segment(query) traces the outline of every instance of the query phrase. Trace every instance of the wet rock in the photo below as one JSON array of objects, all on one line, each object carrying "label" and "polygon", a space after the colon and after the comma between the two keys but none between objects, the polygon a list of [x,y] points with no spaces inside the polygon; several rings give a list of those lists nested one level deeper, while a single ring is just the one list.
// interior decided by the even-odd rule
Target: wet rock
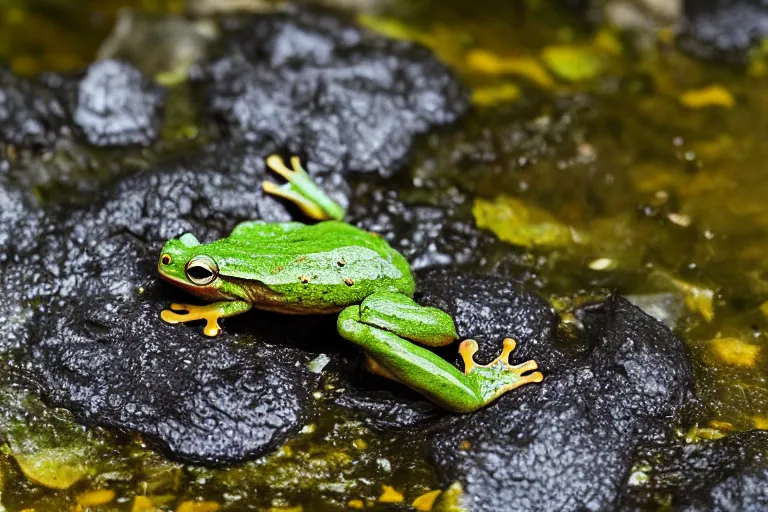
[{"label": "wet rock", "polygon": [[[513,360],[521,362],[537,354],[537,360],[544,369],[559,364],[568,356],[553,341],[557,318],[553,310],[545,301],[523,290],[513,281],[496,276],[466,274],[446,269],[437,269],[418,273],[418,286],[415,298],[420,304],[441,308],[453,316],[460,339],[472,338],[478,342],[479,350],[475,357],[478,361],[487,362],[500,355],[503,338],[510,337],[518,341],[518,347],[513,354]],[[402,428],[418,425],[445,415],[444,411],[404,387],[391,388],[385,379],[360,372],[354,380],[347,378],[337,386],[345,390],[334,399],[337,405],[359,412],[363,421],[379,429]],[[456,343],[438,350],[440,354],[456,364],[459,369],[463,369]]]},{"label": "wet rock", "polygon": [[[344,364],[340,370],[341,379],[339,383],[341,391],[331,398],[335,405],[359,414],[359,419],[365,424],[381,431],[396,430],[418,426],[445,415],[445,411],[404,386],[396,386],[381,377],[365,374],[362,368],[362,359],[360,358],[351,363]],[[349,371],[357,367],[356,373]]]},{"label": "wet rock", "polygon": [[647,478],[630,487],[620,506],[621,510],[646,510],[658,507],[660,498],[673,509],[688,512],[734,510],[749,512],[756,512],[768,509],[768,458],[766,454],[768,443],[768,431],[751,431],[733,434],[718,440],[652,450],[644,453],[640,459],[652,469],[645,471]]},{"label": "wet rock", "polygon": [[683,7],[684,17],[678,42],[682,49],[699,58],[715,60],[735,64],[745,64],[748,60],[750,50],[768,34],[768,2],[761,0],[686,0]]},{"label": "wet rock", "polygon": [[[420,304],[439,308],[453,316],[459,339],[475,339],[480,347],[474,357],[479,362],[489,362],[499,355],[504,337],[518,341],[518,346],[513,353],[513,359],[523,361],[533,358],[545,369],[562,366],[570,360],[570,352],[559,347],[555,335],[558,318],[552,307],[544,300],[526,291],[516,282],[502,276],[457,273],[446,269],[438,269],[418,274],[418,286],[415,298]],[[450,352],[455,363],[463,369],[456,347],[452,346]]]},{"label": "wet rock", "polygon": [[[137,431],[169,451],[174,458],[205,463],[236,461],[266,451],[295,432],[302,419],[302,410],[311,400],[309,393],[312,377],[306,370],[307,355],[289,347],[272,347],[256,341],[238,342],[243,336],[224,335],[222,339],[210,340],[202,336],[199,328],[172,327],[163,324],[158,317],[164,294],[151,287],[133,301],[119,300],[107,294],[89,296],[88,300],[68,302],[68,316],[46,331],[34,355],[33,365],[39,367],[40,380],[50,400],[71,409],[83,421]],[[125,247],[122,243],[118,250],[125,255]]]},{"label": "wet rock", "polygon": [[480,264],[490,249],[498,245],[498,241],[491,235],[478,229],[465,205],[448,205],[408,204],[400,199],[403,193],[402,186],[395,190],[360,183],[354,190],[349,216],[350,221],[359,227],[381,234],[390,244],[407,258],[414,270],[452,265]]},{"label": "wet rock", "polygon": [[[575,354],[571,363],[560,367],[544,367],[546,378],[540,385],[528,386],[502,397],[494,404],[472,415],[462,417],[439,430],[430,449],[444,484],[457,480],[464,486],[466,501],[472,510],[610,510],[616,503],[633,462],[633,454],[643,439],[665,435],[670,420],[692,394],[692,369],[683,345],[668,329],[621,298],[613,297],[602,303],[583,309],[579,316],[584,326],[584,338],[589,348],[581,357]],[[542,344],[532,346],[529,355],[545,361],[547,348]]]},{"label": "wet rock", "polygon": [[78,86],[75,104],[73,108],[73,120],[80,133],[90,144],[98,146],[120,146],[135,145],[148,146],[158,138],[162,120],[163,90],[130,64],[115,60],[104,60],[91,65]]},{"label": "wet rock", "polygon": [[42,84],[16,76],[9,70],[0,67],[0,143],[10,144],[25,148],[49,148],[67,127],[68,119],[64,105],[59,97]]},{"label": "wet rock", "polygon": [[388,177],[404,165],[415,136],[432,128],[456,121],[469,106],[467,91],[451,71],[424,48],[408,42],[390,40],[357,27],[323,11],[296,10],[291,13],[267,14],[229,20],[224,26],[224,47],[220,56],[204,65],[209,112],[220,119],[226,129],[236,137],[256,145],[272,141],[287,152],[304,156],[311,169],[376,172]]},{"label": "wet rock", "polygon": [[173,301],[190,300],[182,291],[158,281],[156,270],[158,251],[166,239],[189,230],[205,241],[226,235],[237,222],[248,219],[284,220],[291,217],[283,204],[264,196],[257,184],[264,178],[264,155],[217,146],[179,163],[170,163],[123,180],[82,208],[53,205],[42,211],[4,183],[0,195],[2,221],[0,236],[6,249],[0,261],[4,299],[0,312],[0,327],[12,335],[1,340],[0,349],[22,359],[24,368],[54,405],[67,407],[82,421],[136,431],[182,460],[209,463],[240,459],[263,453],[295,433],[312,401],[311,390],[317,377],[305,368],[312,355],[313,346],[298,348],[321,332],[335,333],[333,317],[303,321],[304,330],[264,313],[252,313],[226,323],[224,335],[213,340],[204,337],[199,326],[168,326],[159,320],[159,311]]}]

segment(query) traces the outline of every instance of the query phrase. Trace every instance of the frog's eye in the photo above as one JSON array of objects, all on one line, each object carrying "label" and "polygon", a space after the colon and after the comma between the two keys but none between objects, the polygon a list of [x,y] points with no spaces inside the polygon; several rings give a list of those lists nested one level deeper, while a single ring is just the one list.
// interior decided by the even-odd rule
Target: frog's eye
[{"label": "frog's eye", "polygon": [[170,255],[168,254],[163,254],[161,257],[161,263],[164,265],[170,265],[172,261],[172,259]]},{"label": "frog's eye", "polygon": [[215,280],[219,272],[218,266],[214,260],[208,256],[202,255],[203,256],[198,256],[190,260],[185,267],[185,273],[188,279],[194,284],[202,286],[209,284]]}]

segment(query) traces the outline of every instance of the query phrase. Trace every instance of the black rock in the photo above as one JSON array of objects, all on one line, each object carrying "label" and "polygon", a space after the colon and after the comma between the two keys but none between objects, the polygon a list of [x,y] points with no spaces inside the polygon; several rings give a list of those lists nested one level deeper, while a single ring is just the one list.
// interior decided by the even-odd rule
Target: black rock
[{"label": "black rock", "polygon": [[697,57],[742,65],[748,61],[750,50],[768,34],[768,0],[684,0],[684,17],[678,42],[682,49]]},{"label": "black rock", "polygon": [[482,263],[489,250],[498,245],[498,240],[489,233],[479,230],[467,208],[451,205],[407,204],[400,199],[403,189],[393,190],[386,186],[374,187],[363,183],[355,187],[348,217],[357,226],[379,234],[406,257],[414,270],[429,268]]},{"label": "black rock", "polygon": [[[443,269],[419,273],[418,287],[415,298],[420,304],[440,308],[454,318],[459,339],[476,339],[479,348],[474,358],[481,363],[489,362],[499,355],[504,337],[517,340],[518,345],[513,354],[513,359],[523,361],[534,357],[544,370],[565,365],[573,355],[558,345],[555,334],[558,318],[552,307],[546,301],[524,290],[518,283],[502,276],[462,274]],[[458,365],[461,360],[453,346],[455,361]]]},{"label": "black rock", "polygon": [[659,508],[659,500],[663,500],[672,509],[686,512],[736,510],[746,512],[768,511],[768,431],[751,431],[732,434],[722,439],[650,450],[642,454],[641,460],[652,469],[645,472],[648,478],[629,488],[620,505],[622,510],[646,510]]},{"label": "black rock", "polygon": [[50,148],[68,124],[68,118],[63,102],[60,97],[38,82],[18,77],[8,70],[0,67],[0,142],[26,148]]},{"label": "black rock", "polygon": [[52,205],[44,210],[24,200],[23,195],[4,184],[0,191],[0,239],[5,243],[0,267],[4,299],[0,308],[0,327],[6,335],[0,342],[0,351],[12,351],[22,359],[29,376],[54,405],[69,407],[81,421],[136,430],[183,460],[208,463],[237,460],[260,454],[287,439],[301,425],[316,377],[305,368],[313,355],[309,342],[326,331],[331,341],[336,340],[334,318],[307,319],[298,326],[266,314],[252,313],[226,323],[225,334],[214,340],[203,337],[200,326],[168,326],[159,319],[160,310],[171,302],[191,299],[171,285],[159,283],[156,268],[158,252],[166,239],[190,230],[204,241],[224,236],[241,220],[264,218],[275,220],[291,218],[283,204],[264,196],[258,184],[264,178],[264,156],[217,146],[190,158],[188,163],[169,164],[122,180],[84,208]]},{"label": "black rock", "polygon": [[415,135],[434,127],[455,122],[469,106],[468,92],[449,69],[435,58],[426,48],[407,42],[390,40],[358,27],[324,11],[296,10],[290,13],[269,14],[227,20],[224,24],[224,45],[219,57],[212,60],[203,67],[209,111],[221,120],[225,128],[236,137],[255,145],[271,141],[287,152],[302,155],[312,168],[328,170],[378,172],[383,175],[391,175],[404,165]]},{"label": "black rock", "polygon": [[[489,407],[471,415],[461,417],[438,431],[432,443],[432,454],[444,485],[457,480],[463,485],[465,499],[472,510],[611,510],[620,495],[633,462],[633,454],[643,439],[664,435],[673,417],[692,393],[692,369],[683,345],[668,329],[621,298],[613,297],[603,303],[584,309],[579,316],[584,326],[584,336],[590,350],[581,356],[575,354],[571,363],[565,366],[544,368],[545,380],[540,384],[527,386],[505,395]],[[536,359],[546,360],[544,344],[531,351]]]},{"label": "black rock", "polygon": [[158,139],[162,121],[164,93],[162,88],[143,75],[140,71],[129,64],[115,60],[103,60],[91,65],[77,87],[76,99],[73,108],[73,120],[79,132],[89,144],[100,146],[126,146],[133,145],[148,146]]}]

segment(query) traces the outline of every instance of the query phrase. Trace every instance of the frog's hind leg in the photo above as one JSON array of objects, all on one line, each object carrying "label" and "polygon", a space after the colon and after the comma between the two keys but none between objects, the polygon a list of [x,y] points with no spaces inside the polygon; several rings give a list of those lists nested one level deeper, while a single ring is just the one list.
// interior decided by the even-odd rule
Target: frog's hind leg
[{"label": "frog's hind leg", "polygon": [[223,301],[202,306],[198,305],[173,303],[169,309],[163,310],[160,315],[162,320],[169,324],[184,323],[197,320],[205,320],[206,324],[204,330],[204,334],[211,337],[217,336],[221,331],[218,321],[219,319],[234,316],[245,312],[252,308],[248,302],[242,301]]},{"label": "frog's hind leg", "polygon": [[397,292],[378,292],[367,297],[360,305],[360,320],[365,324],[386,330],[406,339],[423,345],[435,347],[450,344],[458,338],[452,317],[438,308],[422,306],[409,297]]},{"label": "frog's hind leg", "polygon": [[478,346],[469,341],[463,345],[462,354],[469,354],[466,373],[461,372],[451,364],[427,349],[414,344],[395,333],[378,326],[370,325],[363,321],[362,306],[350,306],[340,313],[337,325],[340,334],[346,339],[360,346],[373,364],[368,367],[376,374],[395,380],[421,393],[442,407],[457,412],[471,412],[488,404],[506,392],[528,383],[539,382],[543,379],[541,373],[532,371],[537,369],[536,362],[530,361],[518,366],[510,366],[507,361],[514,344],[511,340],[505,343],[505,349],[497,360],[486,366],[477,365],[471,358]]},{"label": "frog's hind leg", "polygon": [[308,217],[318,220],[343,220],[345,213],[343,208],[333,200],[317,185],[313,182],[309,175],[302,167],[299,158],[295,156],[290,159],[292,169],[287,167],[279,155],[270,155],[265,162],[270,169],[288,181],[281,186],[265,180],[262,185],[265,192],[283,198],[296,204]]}]

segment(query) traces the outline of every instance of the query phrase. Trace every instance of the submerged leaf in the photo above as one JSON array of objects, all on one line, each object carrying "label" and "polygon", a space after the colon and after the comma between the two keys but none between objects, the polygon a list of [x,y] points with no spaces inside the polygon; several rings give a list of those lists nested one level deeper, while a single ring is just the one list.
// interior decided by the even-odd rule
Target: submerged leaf
[{"label": "submerged leaf", "polygon": [[749,367],[754,366],[761,350],[759,346],[750,344],[733,337],[725,337],[711,340],[710,342],[715,353],[721,361],[731,365]]},{"label": "submerged leaf", "polygon": [[507,102],[512,102],[519,98],[520,94],[520,89],[517,85],[510,83],[504,83],[496,86],[477,88],[473,90],[472,99],[473,103],[480,106],[490,106]]},{"label": "submerged leaf", "polygon": [[510,196],[500,195],[493,202],[477,198],[472,210],[478,227],[490,230],[496,234],[499,239],[516,245],[530,248],[535,247],[560,247],[570,244],[572,240],[571,229],[558,221],[546,211],[538,208],[526,205],[522,202]]},{"label": "submerged leaf", "polygon": [[220,504],[216,502],[212,501],[193,501],[185,501],[180,504],[176,510],[176,512],[215,512],[220,509]]},{"label": "submerged leaf", "polygon": [[32,482],[53,489],[67,489],[84,477],[88,471],[88,465],[84,462],[85,454],[80,450],[69,447],[63,448],[42,449],[31,453],[24,453],[20,447],[13,442],[9,443],[11,454],[15,459],[24,475]]},{"label": "submerged leaf", "polygon": [[604,62],[602,56],[593,48],[588,46],[554,45],[544,48],[541,55],[543,60],[552,71],[561,78],[570,81],[575,82],[587,80],[594,78],[600,74],[604,68]]},{"label": "submerged leaf", "polygon": [[716,106],[718,107],[731,108],[736,104],[732,94],[725,88],[719,85],[711,85],[711,86],[699,89],[689,90],[680,95],[680,102],[685,106],[692,109],[697,109]]},{"label": "submerged leaf", "polygon": [[714,290],[697,285],[672,277],[669,273],[662,271],[657,271],[652,274],[651,279],[663,283],[665,287],[671,287],[683,293],[686,307],[690,311],[697,312],[708,322],[712,321],[714,317]]},{"label": "submerged leaf", "polygon": [[475,71],[493,75],[510,74],[517,75],[525,78],[544,88],[551,88],[555,86],[555,82],[547,70],[536,58],[528,56],[514,57],[501,57],[486,50],[477,49],[469,52],[466,57],[466,62],[469,67]]},{"label": "submerged leaf", "polygon": [[115,499],[116,495],[115,491],[108,489],[97,489],[99,490],[88,491],[81,494],[76,497],[76,500],[79,505],[83,507],[89,507],[107,504]]},{"label": "submerged leaf", "polygon": [[421,495],[415,499],[412,503],[412,507],[421,512],[430,512],[436,500],[440,495],[442,491],[440,490],[434,490]]},{"label": "submerged leaf", "polygon": [[32,482],[52,489],[67,489],[80,480],[89,473],[94,463],[94,446],[83,427],[75,423],[67,413],[59,410],[49,409],[32,396],[0,392],[0,411],[5,413],[0,415],[0,430],[4,431],[9,453],[17,463],[23,474]]},{"label": "submerged leaf", "polygon": [[378,501],[382,503],[399,503],[404,501],[404,497],[403,494],[397,491],[393,487],[386,485],[382,485],[382,493]]}]

